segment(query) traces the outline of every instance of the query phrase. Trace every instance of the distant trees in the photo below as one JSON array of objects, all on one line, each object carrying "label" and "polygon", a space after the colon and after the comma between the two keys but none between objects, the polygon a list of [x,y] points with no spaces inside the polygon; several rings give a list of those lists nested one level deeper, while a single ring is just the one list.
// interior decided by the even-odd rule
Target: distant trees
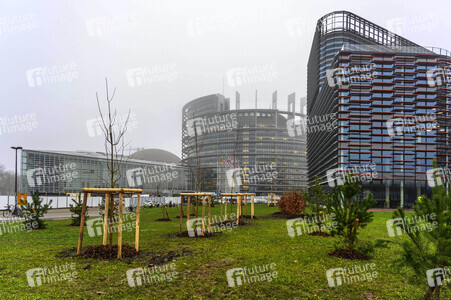
[{"label": "distant trees", "polygon": [[15,190],[15,176],[13,171],[7,171],[5,167],[4,166],[0,164],[0,195],[10,195],[14,194]]}]

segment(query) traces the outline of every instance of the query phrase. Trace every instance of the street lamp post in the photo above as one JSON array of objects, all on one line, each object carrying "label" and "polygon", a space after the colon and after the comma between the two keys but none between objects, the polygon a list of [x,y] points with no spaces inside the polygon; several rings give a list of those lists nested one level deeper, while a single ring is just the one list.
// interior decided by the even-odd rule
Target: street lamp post
[{"label": "street lamp post", "polygon": [[18,195],[17,191],[18,189],[17,172],[17,150],[24,149],[21,147],[12,147],[10,148],[15,150],[15,210],[13,211],[16,211],[18,202]]}]

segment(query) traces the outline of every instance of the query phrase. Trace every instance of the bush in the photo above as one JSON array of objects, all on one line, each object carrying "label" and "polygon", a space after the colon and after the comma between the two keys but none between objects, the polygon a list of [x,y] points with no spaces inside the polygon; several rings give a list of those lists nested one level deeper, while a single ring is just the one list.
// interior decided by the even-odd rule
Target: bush
[{"label": "bush", "polygon": [[306,208],[307,207],[307,203],[305,198],[302,194],[297,192],[298,191],[293,191],[289,193],[286,193],[283,195],[278,203],[278,206],[281,212],[287,215],[292,216],[298,215],[302,213]]},{"label": "bush", "polygon": [[[81,194],[78,195],[78,200],[72,199],[71,199],[74,204],[75,205],[69,204],[70,208],[69,209],[72,214],[71,215],[71,226],[80,226],[81,222],[82,211],[83,201],[81,198]],[[86,217],[88,217],[88,207],[86,207]]]},{"label": "bush", "polygon": [[24,223],[26,228],[39,229],[45,229],[47,224],[41,219],[51,206],[52,200],[47,204],[42,205],[42,201],[39,196],[39,192],[34,192],[36,193],[31,193],[32,198],[32,202],[25,205],[21,208],[25,211],[25,219]]}]

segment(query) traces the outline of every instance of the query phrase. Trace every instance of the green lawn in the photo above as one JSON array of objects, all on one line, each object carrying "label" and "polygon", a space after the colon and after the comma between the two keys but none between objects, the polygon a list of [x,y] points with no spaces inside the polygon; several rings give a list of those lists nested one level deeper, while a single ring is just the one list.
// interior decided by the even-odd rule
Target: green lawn
[{"label": "green lawn", "polygon": [[[237,298],[320,299],[365,299],[364,294],[370,294],[379,299],[420,299],[427,283],[408,283],[409,273],[401,273],[391,268],[390,264],[397,255],[395,249],[377,249],[371,262],[375,263],[378,277],[371,282],[346,283],[340,286],[329,287],[326,275],[327,269],[365,265],[368,261],[350,261],[328,256],[328,252],[334,250],[335,238],[326,238],[304,235],[291,238],[287,233],[286,220],[272,218],[253,220],[249,226],[243,226],[210,238],[183,238],[175,237],[179,227],[178,208],[168,208],[172,222],[155,222],[162,216],[160,208],[142,209],[140,243],[141,254],[138,258],[117,260],[99,260],[79,258],[72,254],[64,256],[60,254],[77,245],[79,228],[68,226],[70,220],[48,221],[48,229],[13,233],[7,232],[0,235],[0,299],[71,299],[113,298],[144,299],[180,298]],[[188,254],[172,260],[179,275],[175,280],[143,285],[138,287],[129,287],[126,275],[126,270],[147,266],[156,255],[164,255],[170,251]],[[265,265],[275,263],[278,275],[276,280],[244,284],[236,287],[228,287],[226,271],[233,268]],[[34,287],[28,287],[26,271],[30,269],[63,265],[67,263],[76,263],[77,278],[71,281],[47,283]],[[385,221],[391,218],[391,213],[375,213],[375,221],[366,229],[362,231],[361,239],[371,241],[377,238],[388,238]],[[278,209],[261,204],[256,206],[256,217],[269,216]],[[101,244],[102,237],[89,237],[85,230],[84,246]],[[125,232],[124,242],[132,244],[134,240],[134,232]],[[442,297],[451,299],[451,291],[443,289]],[[212,214],[219,214],[220,205],[212,209]]]}]

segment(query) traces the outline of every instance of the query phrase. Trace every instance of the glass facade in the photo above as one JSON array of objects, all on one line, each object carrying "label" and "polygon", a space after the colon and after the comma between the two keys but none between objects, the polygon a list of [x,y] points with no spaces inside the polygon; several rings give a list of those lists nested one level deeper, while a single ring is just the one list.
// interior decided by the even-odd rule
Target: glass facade
[{"label": "glass facade", "polygon": [[[190,171],[192,185],[196,186],[196,178],[198,173],[200,190],[211,192],[230,192],[230,187],[226,172],[232,169],[238,169],[243,174],[240,178],[239,190],[243,192],[257,193],[262,195],[272,191],[277,192],[282,192],[306,186],[306,136],[290,137],[287,130],[287,121],[291,116],[286,112],[282,112],[276,109],[253,109],[229,110],[229,100],[220,95],[207,96],[211,103],[207,104],[211,110],[196,114],[191,113],[198,110],[198,105],[205,105],[205,101],[200,104],[197,99],[184,106],[182,159],[184,164]],[[192,126],[193,115],[197,125],[195,135],[192,134]],[[226,101],[222,107],[216,103]],[[198,126],[201,122],[203,126]]]},{"label": "glass facade", "polygon": [[[338,125],[335,131],[308,134],[309,181],[318,176],[325,185],[328,180],[327,171],[335,168],[346,169],[371,165],[375,166],[375,172],[370,182],[363,184],[364,189],[372,192],[382,206],[389,197],[391,208],[400,205],[412,205],[417,197],[422,194],[429,194],[431,190],[427,183],[426,171],[431,169],[433,159],[437,159],[439,167],[449,168],[451,157],[450,145],[451,123],[451,94],[449,81],[439,79],[435,84],[431,84],[429,74],[435,70],[444,70],[449,73],[451,65],[451,58],[446,50],[437,53],[417,45],[351,13],[338,12],[339,20],[346,20],[334,26],[333,21],[319,26],[312,49],[320,49],[311,53],[309,69],[310,93],[308,97],[308,115],[321,115],[333,112],[338,115]],[[332,78],[326,78],[329,70],[339,70],[338,74]],[[364,39],[360,44],[356,43],[355,33]],[[341,38],[337,40],[336,35],[348,36],[353,42]],[[357,31],[353,27],[356,19],[360,22]],[[334,20],[329,13],[326,20]],[[316,68],[312,62],[317,62]]]},{"label": "glass facade", "polygon": [[[102,153],[75,152],[41,151],[24,149],[22,153],[21,166],[21,184],[20,191],[27,192],[38,191],[42,194],[55,195],[64,195],[68,193],[79,193],[84,188],[107,188],[109,179],[106,156]],[[128,159],[122,172],[120,180],[116,183],[116,187],[133,188],[142,188],[144,194],[169,194],[188,190],[186,169],[178,165],[159,162],[152,162],[132,159]]]}]

